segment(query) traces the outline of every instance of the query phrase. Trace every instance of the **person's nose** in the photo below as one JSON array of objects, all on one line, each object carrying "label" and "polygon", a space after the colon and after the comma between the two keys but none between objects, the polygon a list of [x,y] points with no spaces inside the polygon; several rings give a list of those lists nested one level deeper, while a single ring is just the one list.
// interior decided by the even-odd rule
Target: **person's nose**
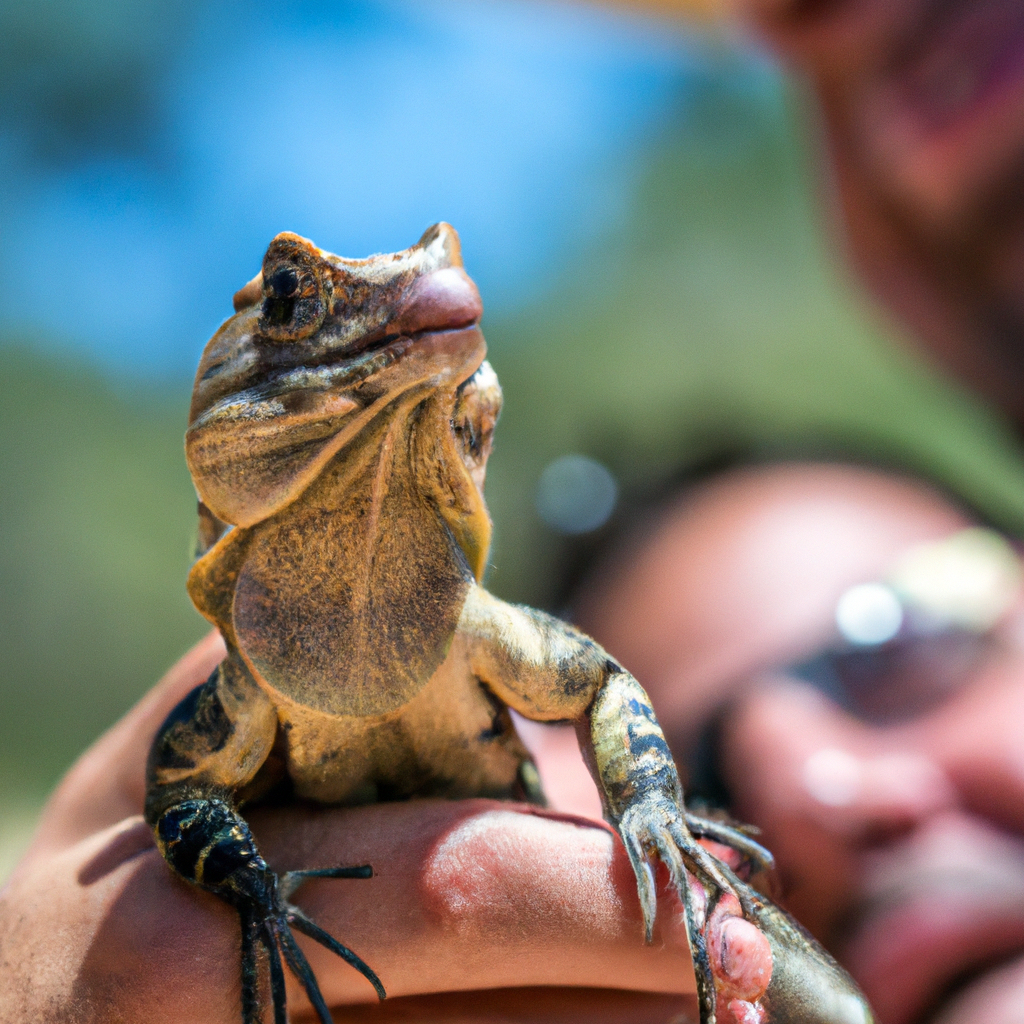
[{"label": "person's nose", "polygon": [[734,812],[762,828],[765,844],[776,853],[787,903],[812,931],[825,935],[856,897],[863,852],[897,838],[932,815],[955,804],[958,797],[944,766],[924,749],[899,742],[896,737],[852,719],[806,684],[775,678],[758,686],[740,701],[728,720],[723,737],[723,772],[734,798]]}]

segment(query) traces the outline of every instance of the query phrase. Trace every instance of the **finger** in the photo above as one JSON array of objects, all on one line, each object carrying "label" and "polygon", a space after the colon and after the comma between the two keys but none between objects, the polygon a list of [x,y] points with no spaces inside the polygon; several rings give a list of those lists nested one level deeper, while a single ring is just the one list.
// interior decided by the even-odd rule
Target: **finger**
[{"label": "finger", "polygon": [[[679,905],[674,899],[661,906],[654,946],[645,945],[634,876],[619,840],[603,827],[526,811],[492,801],[414,802],[344,810],[295,808],[252,815],[267,858],[278,870],[359,862],[373,863],[373,879],[307,881],[295,898],[310,918],[364,958],[377,972],[392,998],[437,992],[544,986],[623,989],[677,996],[692,995],[694,982]],[[175,878],[153,848],[145,824],[135,818],[19,871],[0,899],[0,937],[10,976],[34,979],[19,1019],[54,1018],[53,1006],[105,1007],[109,1019],[236,1024],[240,996],[239,921],[231,907]],[[372,987],[360,974],[315,943],[301,939],[328,1005],[377,1001]],[[298,986],[290,979],[289,1004],[309,1010]]]},{"label": "finger", "polygon": [[191,690],[205,680],[226,654],[223,641],[218,633],[211,632],[176,663],[147,695],[78,759],[48,801],[26,858],[30,860],[53,853],[130,816],[141,813],[145,794],[145,762],[155,733],[172,708]]},{"label": "finger", "polygon": [[[584,987],[620,987],[668,993],[692,993],[695,987],[681,906],[666,885],[661,887],[662,903],[653,946],[646,946],[635,876],[619,839],[602,825],[485,800],[450,802],[421,801],[337,811],[296,808],[253,814],[252,821],[267,860],[278,870],[355,863],[372,863],[374,878],[360,881],[310,880],[293,899],[319,925],[373,966],[391,997],[451,989],[567,984]],[[355,971],[343,969],[329,953],[307,943],[305,947],[329,1004],[373,999],[373,989]]]}]

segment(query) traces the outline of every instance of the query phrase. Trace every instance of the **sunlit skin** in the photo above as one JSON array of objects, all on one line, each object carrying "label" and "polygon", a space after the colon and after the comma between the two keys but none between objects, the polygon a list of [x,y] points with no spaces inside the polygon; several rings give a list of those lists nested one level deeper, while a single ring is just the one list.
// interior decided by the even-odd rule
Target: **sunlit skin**
[{"label": "sunlit skin", "polygon": [[[834,631],[835,601],[852,584],[879,579],[909,546],[947,536],[970,523],[962,512],[924,484],[866,469],[823,464],[733,470],[672,505],[636,549],[609,560],[583,590],[578,621],[605,643],[623,651],[644,675],[672,746],[685,751],[711,711],[727,696],[734,700],[724,723],[721,767],[740,817],[758,824],[776,855],[786,903],[840,958],[861,983],[882,1024],[911,1024],[933,1010],[942,1024],[1010,1024],[1019,1020],[1024,990],[1024,687],[1024,614],[1018,606],[997,628],[996,644],[941,706],[900,725],[871,725],[840,710],[817,691],[778,670],[818,650]],[[820,802],[808,780],[823,751],[838,752],[855,766],[860,783],[840,806]],[[965,974],[969,980],[953,994],[946,988]]]}]

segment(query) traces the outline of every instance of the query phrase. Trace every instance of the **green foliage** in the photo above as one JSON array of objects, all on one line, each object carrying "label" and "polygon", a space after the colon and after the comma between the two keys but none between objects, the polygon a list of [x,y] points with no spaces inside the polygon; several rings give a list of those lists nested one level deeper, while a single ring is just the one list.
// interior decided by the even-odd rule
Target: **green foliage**
[{"label": "green foliage", "polygon": [[206,628],[183,592],[194,520],[194,496],[183,459],[182,439],[190,385],[180,381],[171,397],[143,390],[127,399],[114,393],[96,373],[72,359],[45,358],[7,347],[4,351],[6,397],[0,408],[0,473],[4,482],[0,495],[0,745],[0,804],[25,791],[44,792],[83,748],[129,706]]}]

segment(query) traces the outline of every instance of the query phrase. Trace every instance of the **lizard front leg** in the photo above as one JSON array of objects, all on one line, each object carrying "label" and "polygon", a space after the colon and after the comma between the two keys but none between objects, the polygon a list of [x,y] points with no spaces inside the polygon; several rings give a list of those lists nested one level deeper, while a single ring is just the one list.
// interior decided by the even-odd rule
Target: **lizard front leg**
[{"label": "lizard front leg", "polygon": [[[678,771],[644,689],[626,672],[609,658],[606,678],[578,726],[583,750],[600,790],[606,818],[613,823],[621,836],[635,874],[647,940],[651,941],[656,909],[656,887],[652,861],[663,861],[683,904],[703,1021],[712,1022],[716,1019],[715,974],[709,952],[706,924],[720,898],[729,892],[736,896],[744,916],[753,921],[761,905],[758,897],[747,887],[734,885],[735,878],[727,878],[720,863],[698,843],[688,827]],[[771,975],[771,962],[760,965],[764,982],[738,994],[746,1000],[760,998]],[[701,906],[686,876],[686,869],[699,879],[709,897]]]},{"label": "lizard front leg", "polygon": [[170,867],[182,878],[230,903],[238,912],[241,924],[242,1024],[261,1024],[258,947],[265,949],[269,965],[275,1024],[285,1024],[287,1018],[282,957],[303,985],[323,1024],[331,1024],[331,1017],[311,969],[290,930],[294,927],[335,952],[367,977],[382,999],[385,993],[376,975],[359,957],[321,929],[287,898],[308,877],[365,878],[373,876],[369,865],[290,872],[280,877],[266,864],[238,807],[270,756],[277,730],[277,717],[273,705],[252,678],[236,652],[231,652],[205,683],[191,692],[170,714],[156,736],[147,767],[146,819],[155,831],[158,847]]},{"label": "lizard front leg", "polygon": [[[686,811],[678,773],[648,698],[638,682],[589,637],[543,612],[506,604],[475,587],[467,600],[458,631],[474,673],[508,704],[529,719],[575,721],[585,757],[601,793],[606,816],[621,836],[636,876],[647,939],[651,940],[656,908],[654,862],[664,862],[683,905],[696,978],[702,1023],[780,1024],[793,1020],[816,1024],[870,1024],[871,1012],[850,978],[815,941],[695,840],[703,833],[763,866],[771,865],[771,855],[738,830],[697,818]],[[753,966],[764,965],[766,976],[743,979],[747,991],[738,990],[724,967],[721,928],[730,912],[726,898],[767,940],[772,957],[753,956]]]}]

